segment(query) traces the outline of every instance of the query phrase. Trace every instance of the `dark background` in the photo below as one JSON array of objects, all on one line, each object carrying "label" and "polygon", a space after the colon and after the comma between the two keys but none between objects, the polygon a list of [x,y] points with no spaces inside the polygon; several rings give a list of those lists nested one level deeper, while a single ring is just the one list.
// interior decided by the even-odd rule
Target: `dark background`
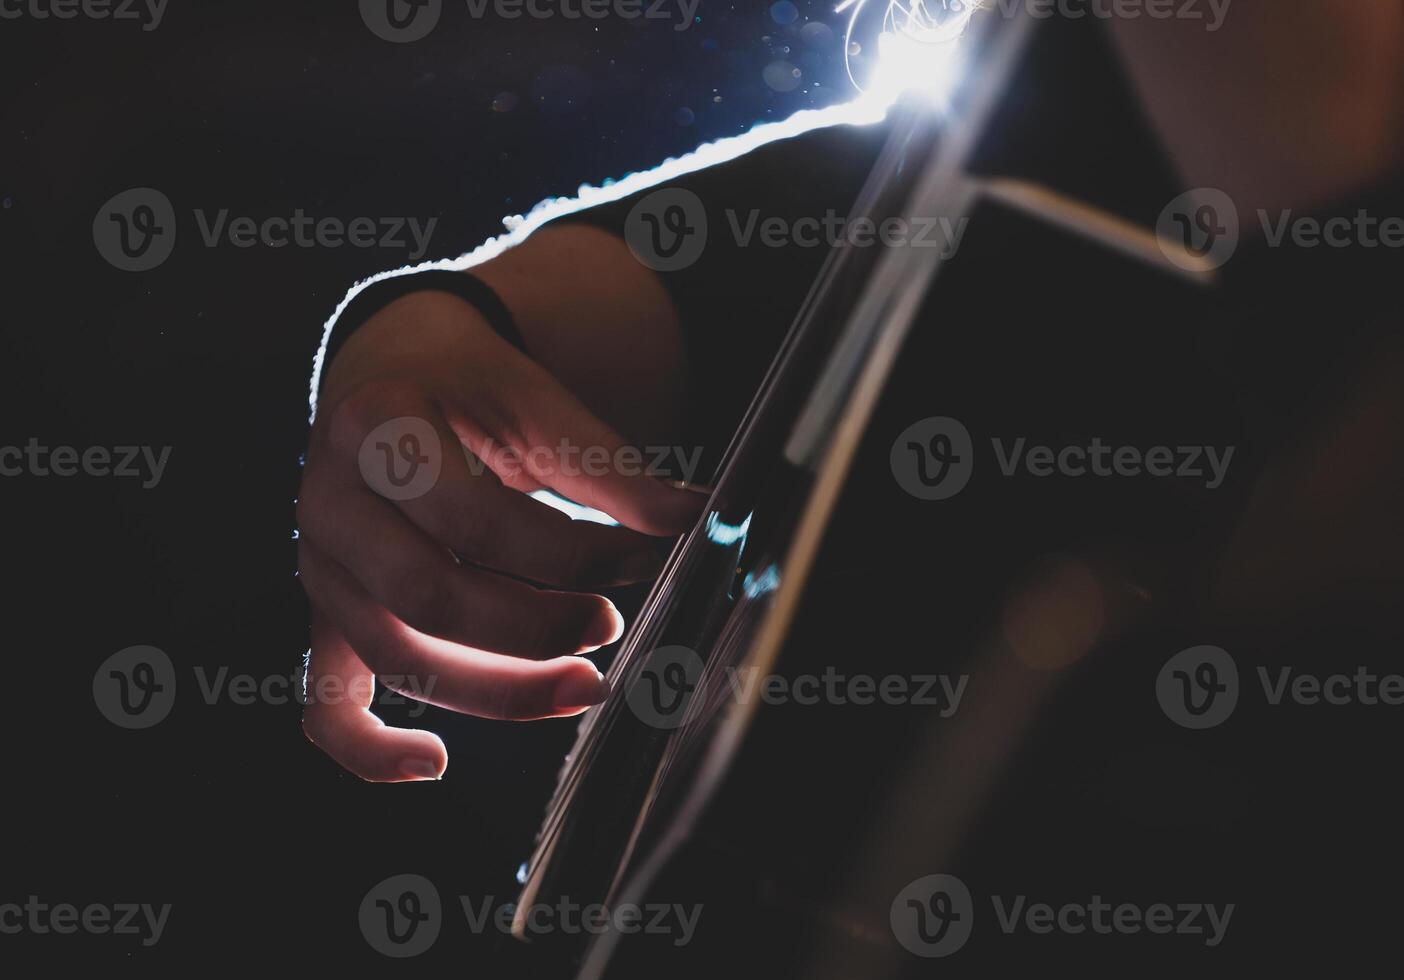
[{"label": "dark background", "polygon": [[[375,957],[361,936],[355,911],[369,888],[391,874],[423,873],[451,905],[459,894],[509,901],[573,723],[489,724],[429,709],[421,723],[446,737],[452,762],[441,783],[372,787],[343,772],[301,738],[298,705],[204,703],[194,671],[290,677],[306,651],[306,606],[294,576],[293,505],[306,426],[307,378],[323,322],[354,280],[408,261],[395,250],[203,247],[193,209],[253,216],[438,217],[428,257],[456,256],[499,230],[501,217],[771,119],[849,97],[838,43],[802,40],[805,17],[780,25],[763,4],[701,4],[701,24],[473,20],[452,0],[430,38],[399,47],[371,35],[352,4],[171,3],[158,30],[114,22],[0,20],[0,261],[4,292],[0,445],[172,446],[159,488],[113,478],[3,479],[8,684],[3,704],[6,773],[0,901],[172,903],[165,935],[154,949],[122,936],[0,936],[0,963],[59,965],[69,959],[165,975],[197,968],[366,969],[498,976],[532,969],[525,952],[492,936],[471,937],[453,908],[431,953],[401,964]],[[1100,890],[1139,900],[1238,901],[1232,963],[1331,962],[1390,943],[1398,833],[1388,708],[1334,714],[1246,709],[1212,741],[1167,726],[1143,694],[1169,649],[1219,641],[1249,665],[1286,663],[1318,674],[1397,660],[1400,627],[1387,602],[1341,573],[1337,594],[1255,617],[1244,627],[1179,618],[1087,664],[1054,703],[995,799],[975,853],[998,888],[1072,899]],[[995,404],[988,431],[1067,431],[1120,416],[1138,437],[1158,418],[1191,428],[1209,418],[1249,455],[1301,440],[1301,419],[1333,419],[1317,383],[1342,359],[1344,329],[1369,309],[1298,321],[1279,310],[1257,318],[1222,358],[1226,334],[1185,314],[1118,269],[1104,297],[1085,256],[1061,243],[1031,243],[1040,258],[1013,288],[968,286],[964,309],[978,312],[992,291],[1011,314],[964,331],[955,349],[930,332],[903,359],[910,387],[887,403],[860,468],[871,477],[869,507],[852,506],[829,547],[858,554],[826,574],[831,618],[810,629],[854,655],[921,658],[935,596],[975,620],[1019,559],[1098,539],[1144,551],[1218,534],[1241,497],[1198,510],[1172,498],[1052,496],[1035,487],[983,502],[997,513],[914,537],[925,509],[896,491],[883,462],[892,434],[913,418],[944,413],[936,387]],[[1064,163],[1066,188],[1110,193],[1106,204],[1146,222],[1173,190],[1159,170],[1136,171],[1104,148],[1130,139],[1082,105],[1084,130],[1031,131],[1019,152]],[[114,193],[148,185],[174,201],[181,227],[173,257],[148,274],[117,272],[93,248],[92,217]],[[93,705],[93,673],[110,654],[137,643],[161,647],[177,665],[178,695],[170,717],[146,732],[116,729]],[[1014,356],[1024,372],[990,387],[963,366]],[[805,85],[785,94],[765,84],[765,67],[782,58],[800,67]],[[1239,368],[1212,387],[1177,370],[1223,360]],[[841,866],[847,839],[799,857],[821,871]],[[820,785],[852,812],[877,805],[838,781]],[[843,600],[889,612],[876,628],[844,613]],[[1105,955],[1140,964],[1159,953],[1126,943]],[[1088,955],[1075,936],[1053,945],[1063,963]],[[790,755],[821,771],[830,759],[798,744]],[[1263,550],[1268,564],[1294,549],[1288,533]],[[1338,513],[1302,508],[1332,538]],[[792,838],[822,842],[828,825],[817,819]],[[741,916],[724,886],[713,914]],[[919,567],[887,563],[897,540]],[[1157,365],[1156,385],[1124,366]],[[825,4],[801,12],[839,26]],[[1138,192],[1118,199],[1117,173]],[[1076,310],[1072,326],[1047,310]]]},{"label": "dark background", "polygon": [[[299,668],[307,644],[305,604],[294,576],[293,505],[306,430],[308,373],[324,321],[354,280],[407,262],[401,250],[204,246],[192,211],[271,216],[439,218],[427,258],[460,255],[540,199],[645,168],[707,140],[850,96],[836,35],[774,20],[766,4],[703,1],[688,31],[660,22],[471,19],[462,0],[448,0],[436,31],[419,43],[392,45],[369,32],[353,3],[172,3],[154,32],[129,21],[0,19],[0,279],[4,285],[0,441],[7,445],[173,446],[163,481],[152,490],[118,478],[6,478],[1,484],[11,676],[2,721],[8,766],[1,901],[173,903],[161,944],[144,950],[132,936],[4,936],[0,960],[84,958],[163,971],[219,960],[288,968],[367,962],[355,910],[369,887],[389,874],[420,871],[444,893],[512,895],[511,875],[526,856],[572,722],[521,726],[479,723],[430,708],[423,721],[450,742],[452,774],[434,785],[368,786],[341,771],[300,736],[298,705],[204,703],[193,670],[285,678]],[[173,714],[148,731],[121,731],[101,718],[91,697],[92,672],[112,653],[137,643],[158,646],[176,662],[179,685]],[[175,253],[155,271],[124,274],[105,263],[92,243],[93,215],[115,193],[143,185],[166,193],[180,217]],[[465,930],[447,927],[431,955],[397,968],[464,963]],[[804,84],[787,94],[767,87],[762,72],[777,59],[800,67]],[[827,6],[801,2],[806,14],[838,25]]]}]

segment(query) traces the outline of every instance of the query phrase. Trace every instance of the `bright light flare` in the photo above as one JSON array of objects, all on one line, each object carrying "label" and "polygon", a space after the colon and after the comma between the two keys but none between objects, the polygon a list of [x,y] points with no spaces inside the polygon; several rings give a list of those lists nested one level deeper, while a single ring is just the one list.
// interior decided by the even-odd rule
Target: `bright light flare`
[{"label": "bright light flare", "polygon": [[843,0],[836,12],[851,11],[845,37],[845,61],[850,79],[865,96],[889,105],[905,93],[915,91],[927,96],[944,106],[959,76],[960,41],[978,5],[974,0],[885,0],[877,42],[878,58],[866,86],[854,76],[852,61],[855,35],[864,35],[864,14],[873,7],[872,0]]}]

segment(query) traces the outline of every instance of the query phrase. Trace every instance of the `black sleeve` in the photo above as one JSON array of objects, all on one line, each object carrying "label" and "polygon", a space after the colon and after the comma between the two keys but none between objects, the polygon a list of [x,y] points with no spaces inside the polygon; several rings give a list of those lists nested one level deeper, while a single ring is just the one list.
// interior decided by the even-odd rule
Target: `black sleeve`
[{"label": "black sleeve", "polygon": [[[689,366],[687,441],[705,448],[703,474],[711,471],[738,423],[829,250],[832,230],[848,213],[886,138],[886,127],[843,125],[772,143],[735,160],[681,178],[624,199],[559,219],[556,223],[587,223],[623,237],[639,260],[655,270],[672,299],[683,326]],[[805,218],[802,245],[789,234]]]}]

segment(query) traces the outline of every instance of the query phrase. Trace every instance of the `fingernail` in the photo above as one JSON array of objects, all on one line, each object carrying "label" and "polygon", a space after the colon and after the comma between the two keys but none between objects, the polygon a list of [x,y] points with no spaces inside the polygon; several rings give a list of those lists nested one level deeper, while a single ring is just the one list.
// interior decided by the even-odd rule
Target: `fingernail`
[{"label": "fingernail", "polygon": [[426,780],[437,780],[442,778],[442,774],[437,764],[426,758],[414,757],[407,757],[401,761],[399,768],[401,774],[411,779]]},{"label": "fingernail", "polygon": [[553,695],[553,708],[557,711],[575,710],[601,703],[608,695],[611,687],[601,672],[595,671],[594,675],[582,672],[570,674],[559,683]]},{"label": "fingernail", "polygon": [[656,578],[663,568],[664,559],[652,551],[640,551],[629,555],[622,559],[616,571],[616,580],[620,582],[631,583]]},{"label": "fingernail", "polygon": [[581,641],[586,649],[595,649],[613,642],[623,635],[624,621],[622,616],[612,603],[607,603],[606,608],[589,622]]}]

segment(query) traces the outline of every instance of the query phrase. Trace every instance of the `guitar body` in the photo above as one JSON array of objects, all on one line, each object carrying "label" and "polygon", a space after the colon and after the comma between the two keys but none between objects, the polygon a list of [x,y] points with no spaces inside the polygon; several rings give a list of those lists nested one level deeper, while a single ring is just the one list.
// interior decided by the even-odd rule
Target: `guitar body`
[{"label": "guitar body", "polygon": [[[960,259],[1035,269],[1018,294],[977,276],[934,289],[928,308],[983,327],[960,335],[913,331],[858,451],[779,658],[766,677],[740,667],[728,690],[757,706],[744,742],[691,832],[638,904],[701,906],[696,934],[681,946],[678,929],[623,938],[605,976],[715,977],[736,969],[737,950],[746,950],[744,975],[825,978],[929,976],[934,965],[902,948],[889,921],[893,901],[908,883],[927,874],[954,874],[970,884],[1047,895],[1124,878],[1122,855],[1156,856],[1163,832],[1151,815],[1105,812],[1133,759],[1162,760],[1167,724],[1154,705],[1155,675],[1167,655],[1197,642],[1190,616],[1176,598],[1192,592],[1203,565],[1195,545],[1239,499],[1184,498],[1166,488],[1080,487],[1064,497],[1050,497],[1046,479],[1003,475],[991,440],[1057,445],[1168,419],[1164,439],[1237,445],[1232,406],[1180,332],[1184,323],[1205,321],[1203,292],[1013,215],[985,213]],[[903,432],[917,420],[942,416],[961,419],[976,446],[975,472],[956,497],[931,502],[910,495],[894,475],[892,457]],[[964,970],[1029,968],[1042,951],[982,941],[993,928],[987,905],[976,936],[951,966]],[[1109,969],[1143,966],[1142,951],[1094,947]],[[1078,308],[1076,331],[1054,330],[1037,305]],[[1215,810],[1207,799],[1193,831],[1212,837]],[[1175,881],[1180,850],[1154,861]],[[998,372],[971,372],[971,363],[1000,365]],[[1124,329],[1134,309],[1138,330]]]},{"label": "guitar body", "polygon": [[[1235,412],[1188,324],[1212,323],[1204,290],[1114,243],[1120,222],[1145,228],[1174,189],[1122,90],[1107,83],[1111,55],[1087,27],[1019,28],[1003,23],[978,36],[989,81],[958,107],[950,131],[915,110],[894,120],[888,149],[856,204],[855,214],[934,214],[969,222],[959,253],[946,259],[841,248],[830,259],[730,452],[705,520],[679,545],[610,672],[616,696],[586,717],[527,871],[514,930],[579,976],[714,977],[741,969],[745,976],[829,977],[925,975],[932,965],[903,941],[902,892],[923,876],[951,874],[982,887],[1034,893],[1080,881],[1116,880],[1118,856],[1076,857],[1110,830],[1097,793],[1139,734],[1153,752],[1157,720],[1117,692],[1153,690],[1169,612],[1190,623],[1180,602],[1202,569],[1197,541],[1235,501],[1181,485],[1086,480],[1060,493],[1018,463],[1027,448],[1113,440],[1236,445]],[[641,910],[625,927],[591,935],[532,934],[529,909],[561,902]],[[1050,218],[1039,194],[995,192],[991,177],[1045,185],[1112,216],[1087,232]],[[1023,967],[1038,949],[980,941],[993,931],[987,905],[963,966]],[[1112,121],[1127,128],[1121,156],[1079,157],[1078,140]],[[1112,827],[1133,850],[1149,847],[1155,828],[1129,822]],[[941,492],[951,468],[971,464],[959,489]]]}]

